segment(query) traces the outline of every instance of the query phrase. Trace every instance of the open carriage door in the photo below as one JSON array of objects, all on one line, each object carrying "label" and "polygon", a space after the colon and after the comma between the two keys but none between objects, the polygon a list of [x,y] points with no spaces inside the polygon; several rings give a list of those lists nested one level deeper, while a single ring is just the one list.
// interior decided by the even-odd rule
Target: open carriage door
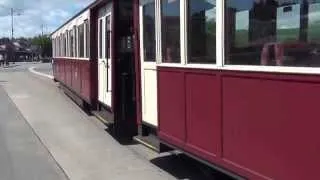
[{"label": "open carriage door", "polygon": [[105,13],[98,18],[98,52],[98,100],[103,104],[110,107],[112,106],[112,75],[111,70],[112,66],[111,55],[112,50],[111,47],[111,37],[112,30],[111,32],[112,27],[111,20],[111,10],[107,9]]},{"label": "open carriage door", "polygon": [[146,125],[150,125],[154,127],[158,127],[157,112],[157,82],[156,59],[156,53],[155,14],[155,0],[140,0],[140,5],[139,9],[140,13],[140,42],[141,70],[141,86],[142,108],[142,122]]}]

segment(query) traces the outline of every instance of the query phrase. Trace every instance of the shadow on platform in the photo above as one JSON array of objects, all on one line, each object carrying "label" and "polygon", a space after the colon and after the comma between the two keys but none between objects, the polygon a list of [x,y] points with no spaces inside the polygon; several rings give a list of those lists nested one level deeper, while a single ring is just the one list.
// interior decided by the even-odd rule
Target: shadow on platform
[{"label": "shadow on platform", "polygon": [[232,178],[218,171],[214,170],[214,169],[191,158],[183,154],[172,154],[165,156],[156,158],[151,160],[151,164],[152,163],[170,174],[178,179],[197,180],[233,180]]}]

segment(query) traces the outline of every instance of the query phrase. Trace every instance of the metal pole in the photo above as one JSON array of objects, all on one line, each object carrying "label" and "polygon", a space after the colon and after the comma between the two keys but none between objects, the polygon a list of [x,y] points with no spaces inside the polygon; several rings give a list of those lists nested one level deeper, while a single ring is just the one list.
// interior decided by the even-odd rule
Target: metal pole
[{"label": "metal pole", "polygon": [[44,44],[43,40],[44,36],[44,24],[41,24],[41,40],[40,38],[41,42],[41,57],[43,60],[44,48]]},{"label": "metal pole", "polygon": [[11,34],[11,40],[13,40],[14,27],[13,22],[14,24],[14,17],[13,19],[14,13],[13,15],[14,11],[13,8],[9,8],[11,9],[11,31],[12,29]]},{"label": "metal pole", "polygon": [[15,60],[13,60],[14,52],[14,48],[13,45],[14,47],[13,43],[14,31],[14,23],[13,25],[14,21],[14,16],[13,12],[14,14],[14,9],[12,8],[10,8],[11,12],[11,37],[12,49],[10,55],[10,60],[13,61]]}]

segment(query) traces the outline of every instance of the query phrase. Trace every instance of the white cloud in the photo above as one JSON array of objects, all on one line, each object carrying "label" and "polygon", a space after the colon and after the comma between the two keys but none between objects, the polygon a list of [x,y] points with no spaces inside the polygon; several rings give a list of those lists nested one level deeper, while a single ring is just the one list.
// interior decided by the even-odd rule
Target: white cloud
[{"label": "white cloud", "polygon": [[11,37],[11,25],[10,8],[16,9],[15,14],[21,13],[21,16],[14,16],[14,37],[29,37],[36,36],[41,34],[41,24],[45,25],[44,32],[46,33],[50,33],[62,24],[79,11],[85,7],[89,4],[95,0],[0,0],[0,37]]}]

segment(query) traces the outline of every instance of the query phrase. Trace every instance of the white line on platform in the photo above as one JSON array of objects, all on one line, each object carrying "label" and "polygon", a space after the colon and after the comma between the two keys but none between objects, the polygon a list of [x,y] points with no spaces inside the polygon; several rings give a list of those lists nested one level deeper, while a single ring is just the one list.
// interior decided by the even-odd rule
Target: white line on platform
[{"label": "white line on platform", "polygon": [[30,72],[35,74],[38,75],[51,79],[54,79],[54,77],[50,75],[44,73],[38,72],[34,70],[36,68],[34,67],[30,67],[29,70]]}]

